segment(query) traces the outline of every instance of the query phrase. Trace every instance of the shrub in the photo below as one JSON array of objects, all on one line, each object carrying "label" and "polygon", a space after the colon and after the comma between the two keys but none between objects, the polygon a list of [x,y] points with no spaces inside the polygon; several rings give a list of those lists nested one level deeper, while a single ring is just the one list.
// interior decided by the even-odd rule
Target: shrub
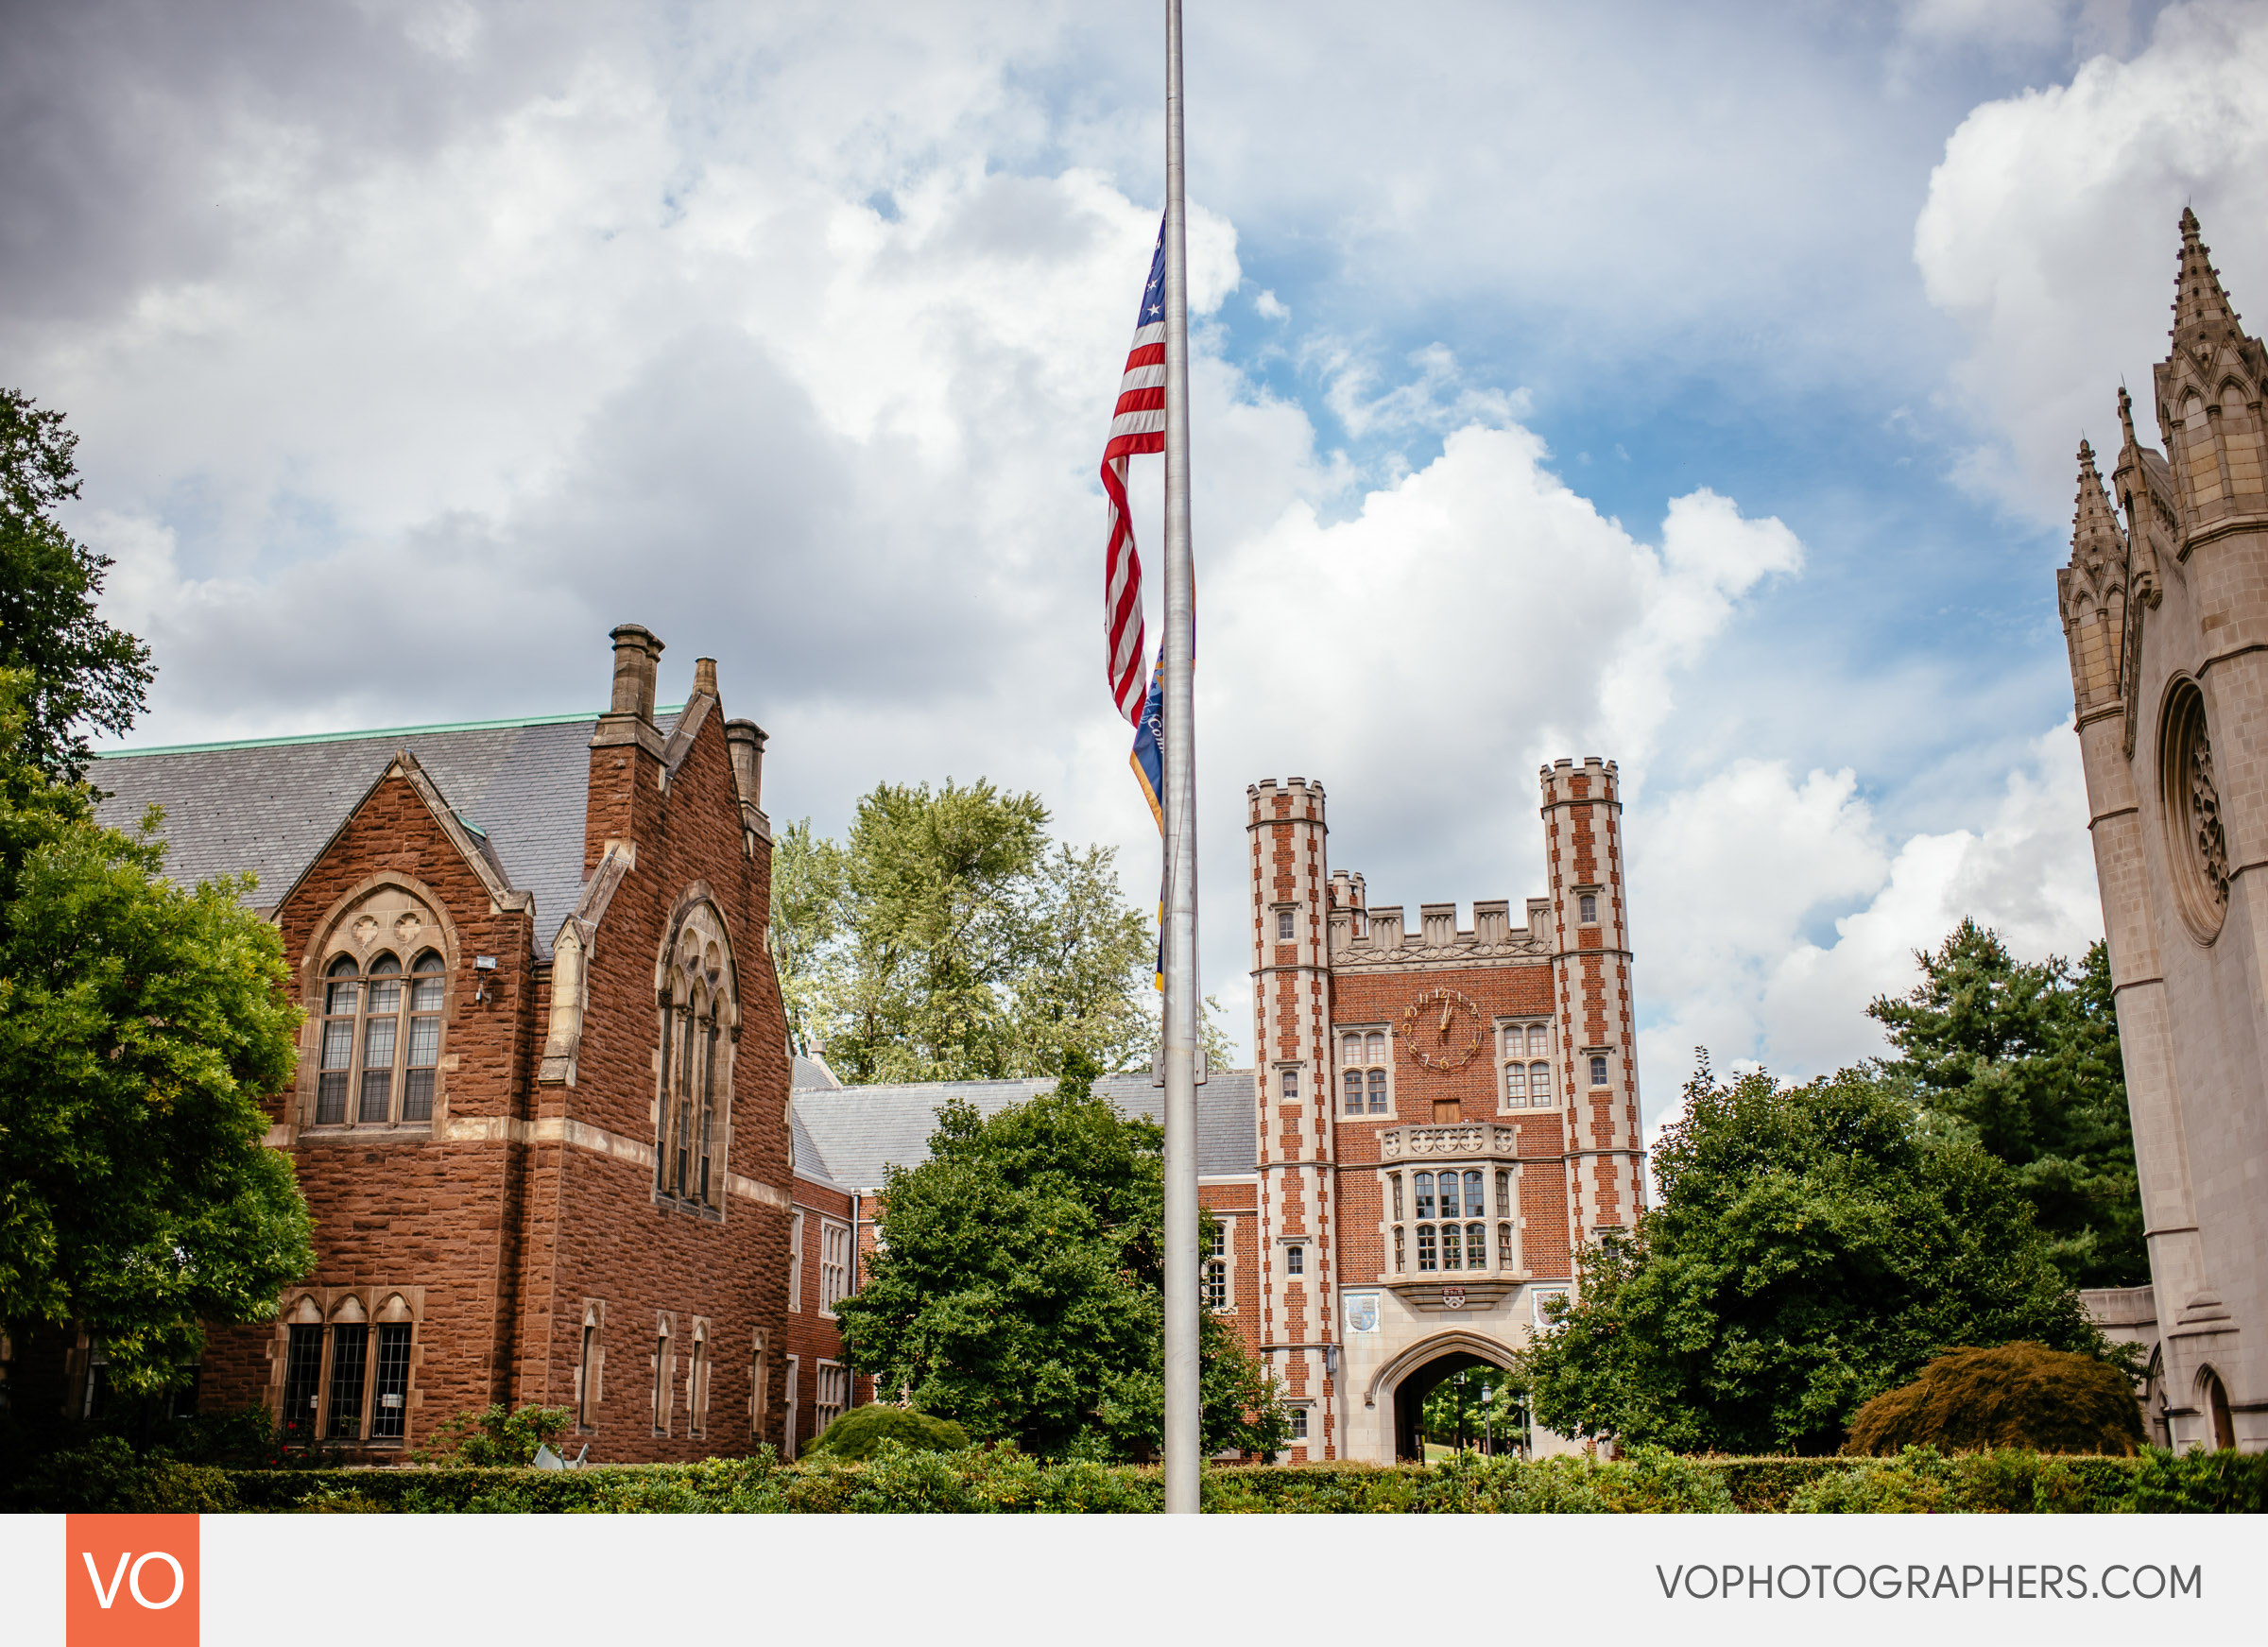
[{"label": "shrub", "polygon": [[849,1464],[868,1460],[883,1439],[893,1440],[911,1452],[958,1452],[971,1446],[968,1433],[958,1423],[903,1407],[875,1404],[852,1409],[839,1416],[805,1450],[806,1456],[821,1454]]},{"label": "shrub", "polygon": [[2102,1361],[2029,1343],[2014,1343],[1995,1348],[1955,1348],[1931,1361],[1915,1382],[1875,1397],[1852,1415],[1845,1454],[1886,1456],[1918,1446],[1963,1452],[2019,1449],[2051,1453],[2133,1455],[2144,1441],[2139,1407],[2126,1374]]},{"label": "shrub", "polygon": [[459,1413],[436,1429],[414,1455],[419,1463],[450,1462],[477,1468],[533,1465],[539,1448],[556,1438],[574,1421],[572,1408],[524,1405],[510,1413],[501,1404],[493,1404],[480,1413]]},{"label": "shrub", "polygon": [[125,1441],[113,1436],[99,1436],[79,1449],[45,1454],[35,1461],[14,1488],[14,1509],[50,1513],[142,1514],[232,1513],[242,1507],[228,1472],[213,1467],[184,1464],[159,1452],[138,1458]]},{"label": "shrub", "polygon": [[[2139,1457],[2090,1457],[2006,1450],[1951,1456],[1920,1447],[1888,1459],[1692,1458],[1648,1450],[1605,1464],[1586,1458],[1462,1460],[1435,1467],[1345,1464],[1208,1467],[1201,1475],[1202,1507],[1209,1513],[2258,1513],[2268,1506],[2268,1455],[2145,1451]],[[220,1472],[157,1456],[137,1461],[116,1442],[50,1458],[17,1487],[12,1507],[27,1510],[546,1514],[1153,1513],[1162,1509],[1162,1476],[1157,1467],[1039,1460],[1010,1448],[919,1453],[885,1437],[864,1464],[823,1456],[788,1467],[769,1456],[544,1472],[517,1467],[322,1468]]]}]

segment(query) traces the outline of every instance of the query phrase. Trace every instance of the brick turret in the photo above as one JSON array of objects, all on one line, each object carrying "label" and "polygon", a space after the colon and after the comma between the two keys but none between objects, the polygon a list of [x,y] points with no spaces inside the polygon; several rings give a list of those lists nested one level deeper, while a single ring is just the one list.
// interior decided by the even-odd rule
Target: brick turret
[{"label": "brick turret", "polygon": [[1304,1457],[1336,1456],[1337,1429],[1331,1371],[1336,1346],[1332,1306],[1335,1284],[1332,1159],[1329,1074],[1331,912],[1323,785],[1294,777],[1280,787],[1272,779],[1248,788],[1254,995],[1255,1096],[1260,1114],[1262,1354],[1293,1398],[1310,1403]]}]

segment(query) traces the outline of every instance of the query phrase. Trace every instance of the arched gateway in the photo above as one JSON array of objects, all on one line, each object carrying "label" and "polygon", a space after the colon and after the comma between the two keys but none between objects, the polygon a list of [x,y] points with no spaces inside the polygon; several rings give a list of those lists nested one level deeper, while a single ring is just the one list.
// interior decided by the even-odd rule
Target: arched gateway
[{"label": "arched gateway", "polygon": [[1391,1412],[1394,1459],[1422,1461],[1423,1453],[1418,1436],[1423,1402],[1439,1384],[1459,1372],[1476,1368],[1502,1369],[1507,1358],[1504,1345],[1474,1332],[1453,1330],[1433,1335],[1402,1352],[1379,1370],[1366,1397],[1382,1417]]}]

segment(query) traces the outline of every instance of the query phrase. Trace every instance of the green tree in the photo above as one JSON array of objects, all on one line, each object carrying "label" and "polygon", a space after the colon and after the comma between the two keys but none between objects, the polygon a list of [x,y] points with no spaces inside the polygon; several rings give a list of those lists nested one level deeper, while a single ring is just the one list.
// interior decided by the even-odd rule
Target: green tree
[{"label": "green tree", "polygon": [[2135,1285],[2149,1280],[2135,1156],[2105,947],[2094,943],[2075,969],[2060,957],[2029,964],[2015,959],[1996,934],[1966,918],[1933,953],[1916,953],[1923,981],[1903,999],[1877,998],[1868,1007],[1902,1056],[1882,1066],[1884,1076],[1906,1086],[1925,1115],[2007,1162],[2058,1267],[2079,1287]]},{"label": "green tree", "polygon": [[1426,1395],[1420,1407],[1420,1428],[1426,1439],[1437,1445],[1477,1452],[1489,1444],[1500,1453],[1510,1451],[1524,1436],[1519,1382],[1512,1373],[1501,1367],[1469,1367],[1446,1377]]},{"label": "green tree", "polygon": [[1685,1089],[1685,1113],[1653,1152],[1662,1200],[1628,1235],[1604,1241],[1578,1259],[1577,1302],[1521,1355],[1538,1421],[1563,1433],[1606,1434],[1684,1451],[1825,1453],[1840,1444],[1848,1416],[1871,1397],[1906,1382],[1943,1349],[2027,1340],[2102,1357],[2107,1348],[2051,1255],[2010,1169],[1972,1141],[1923,1125],[1903,1097],[1859,1071],[1784,1089],[1761,1071],[1718,1086],[1704,1059]]},{"label": "green tree", "polygon": [[22,672],[0,672],[0,1332],[80,1322],[106,1348],[111,1384],[124,1395],[152,1394],[173,1383],[202,1345],[200,1321],[243,1322],[272,1317],[280,1289],[313,1268],[312,1225],[287,1158],[262,1144],[268,1122],[260,1100],[290,1081],[300,1013],[284,992],[289,979],[276,931],[241,903],[249,884],[222,880],[187,891],[163,880],[163,845],[153,838],[154,815],[138,836],[96,826],[86,787],[51,777],[26,700],[35,690]]},{"label": "green tree", "polygon": [[[985,1118],[964,1099],[941,1107],[925,1163],[891,1170],[880,1203],[880,1248],[868,1260],[861,1292],[836,1305],[847,1360],[923,1412],[958,1422],[979,1440],[1005,1439],[1040,1457],[1133,1458],[1156,1452],[1162,1435],[1162,1150],[1157,1124],[1122,1118],[1088,1089],[1095,1067],[1075,1053],[1057,1090]],[[1200,1345],[1202,1424],[1206,1450],[1276,1450],[1289,1434],[1273,1382],[1227,1320],[1204,1312]]]},{"label": "green tree", "polygon": [[57,506],[80,494],[74,455],[77,437],[65,429],[61,413],[42,409],[18,390],[0,386],[0,669],[20,671],[28,678],[20,690],[24,724],[17,739],[24,756],[52,777],[77,781],[91,756],[78,727],[123,734],[144,704],[152,671],[146,645],[101,620],[94,608],[112,560],[76,542],[53,517]]},{"label": "green tree", "polygon": [[1145,918],[1121,896],[1110,849],[1076,849],[1047,837],[1048,812],[1036,795],[1005,793],[982,780],[969,786],[880,785],[861,800],[845,842],[815,836],[806,819],[782,832],[774,872],[774,954],[795,1031],[804,1048],[822,1047],[832,1066],[850,1082],[1055,1076],[1074,1052],[1112,1070],[1143,1065],[1153,1035],[1145,1009],[1154,946]]},{"label": "green tree", "polygon": [[843,850],[835,842],[815,835],[808,817],[786,826],[776,837],[772,855],[771,913],[766,940],[780,983],[791,1043],[797,1053],[809,1054],[816,1044],[814,1027],[823,1008],[828,950],[840,932],[846,879]]}]

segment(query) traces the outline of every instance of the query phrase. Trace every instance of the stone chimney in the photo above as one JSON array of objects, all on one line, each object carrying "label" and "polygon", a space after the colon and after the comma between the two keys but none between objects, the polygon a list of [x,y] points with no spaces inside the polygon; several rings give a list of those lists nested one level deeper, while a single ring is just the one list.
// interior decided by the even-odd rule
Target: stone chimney
[{"label": "stone chimney", "polygon": [[613,628],[611,697],[609,710],[599,716],[590,745],[592,753],[585,824],[584,875],[592,874],[610,841],[638,842],[658,819],[665,744],[654,723],[659,659],[663,643],[643,626],[626,625]]},{"label": "stone chimney", "polygon": [[613,679],[610,716],[632,716],[651,727],[654,720],[659,658],[664,643],[641,625],[623,625],[610,631],[613,647]]},{"label": "stone chimney", "polygon": [[[768,739],[766,733],[753,721],[742,719],[726,722],[725,734],[746,829],[768,842],[771,838],[767,816],[760,810],[764,751]],[[696,667],[696,687],[700,678]]]}]

